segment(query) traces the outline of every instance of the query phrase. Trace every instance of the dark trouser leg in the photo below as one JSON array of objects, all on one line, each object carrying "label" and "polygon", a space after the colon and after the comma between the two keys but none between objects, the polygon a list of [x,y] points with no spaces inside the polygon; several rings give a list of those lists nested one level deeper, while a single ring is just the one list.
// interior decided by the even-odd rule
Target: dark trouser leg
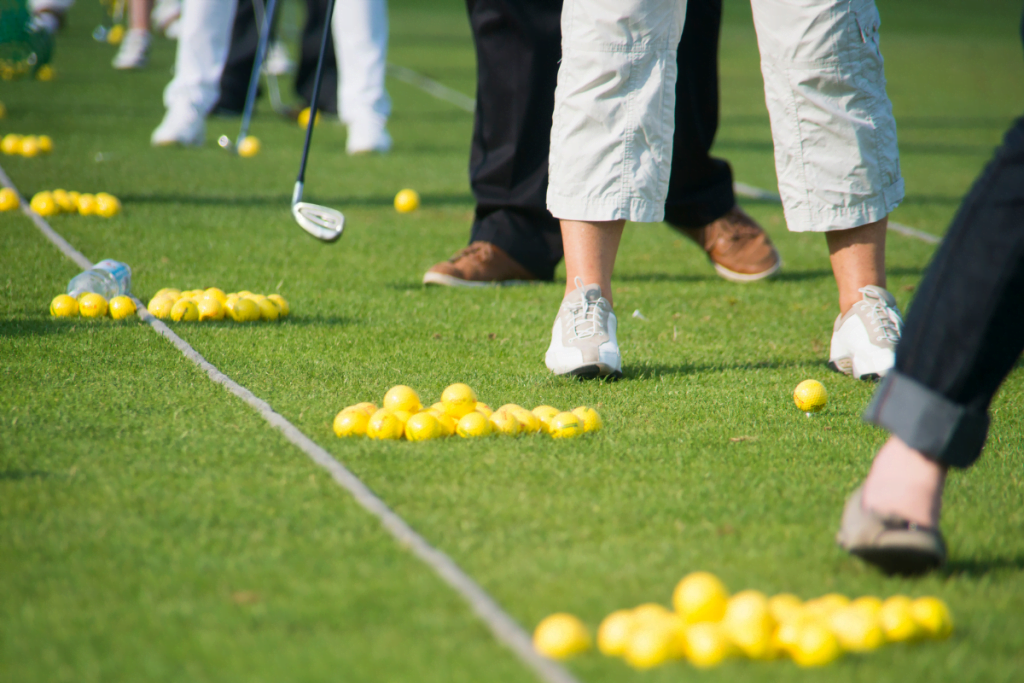
[{"label": "dark trouser leg", "polygon": [[497,245],[538,278],[550,280],[563,253],[559,223],[546,209],[550,133],[561,40],[560,31],[561,0],[467,0],[478,63],[478,89],[469,169],[470,179],[477,205],[470,241],[484,241]]},{"label": "dark trouser leg", "polygon": [[722,10],[722,0],[691,0],[687,5],[686,21],[677,56],[678,71],[672,168],[666,205],[666,222],[681,227],[697,228],[712,222],[724,215],[735,205],[732,172],[728,162],[709,156],[717,129],[719,112],[718,49]]},{"label": "dark trouser leg", "polygon": [[[301,38],[300,55],[297,67],[295,83],[295,93],[306,102],[311,102],[317,63],[325,20],[330,21],[326,16],[327,0],[306,0],[307,17]],[[338,78],[333,39],[329,38],[327,43],[323,73],[318,106],[319,110],[327,114],[337,114],[337,82]]]},{"label": "dark trouser leg", "polygon": [[258,42],[258,29],[252,0],[239,0],[232,30],[231,42],[227,59],[220,81],[220,97],[214,108],[214,112],[226,114],[242,114]]},{"label": "dark trouser leg", "polygon": [[891,431],[908,445],[946,466],[969,467],[979,456],[989,429],[987,409],[996,391],[1024,350],[1024,143],[1024,117],[1011,128],[1001,146],[964,201],[948,233],[930,265],[909,314],[901,342],[897,349],[895,370],[882,381],[865,415],[865,420]]}]

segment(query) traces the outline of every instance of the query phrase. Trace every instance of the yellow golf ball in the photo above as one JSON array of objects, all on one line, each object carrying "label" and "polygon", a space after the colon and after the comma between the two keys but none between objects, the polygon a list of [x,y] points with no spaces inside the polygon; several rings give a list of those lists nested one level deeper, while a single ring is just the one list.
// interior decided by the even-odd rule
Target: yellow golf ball
[{"label": "yellow golf ball", "polygon": [[573,409],[572,413],[581,421],[585,433],[600,431],[603,427],[603,420],[596,410],[585,406],[581,406]]},{"label": "yellow golf ball", "polygon": [[94,195],[95,207],[95,213],[103,217],[112,217],[121,212],[121,203],[116,197],[104,192]]},{"label": "yellow golf ball", "polygon": [[64,212],[77,212],[77,206],[71,197],[69,193],[62,189],[56,189],[51,192],[51,194],[59,209]]},{"label": "yellow golf ball", "polygon": [[179,299],[173,306],[171,310],[171,319],[177,322],[193,322],[199,320],[199,313],[197,305],[190,299]]},{"label": "yellow golf ball", "polygon": [[[308,126],[310,114],[310,108],[306,107],[298,113],[297,122],[300,127],[305,128]],[[321,112],[318,110],[314,122],[314,128],[320,123],[321,117]]]},{"label": "yellow golf ball", "polygon": [[824,386],[816,380],[809,379],[802,382],[795,388],[793,396],[794,402],[798,409],[806,413],[812,413],[821,411],[827,405],[827,392]]},{"label": "yellow golf ball", "polygon": [[472,411],[462,417],[457,424],[456,432],[460,437],[467,438],[476,438],[489,436],[492,432],[492,428],[491,424],[486,417],[479,413]]},{"label": "yellow golf ball", "polygon": [[673,604],[675,611],[689,623],[710,622],[718,622],[724,616],[729,596],[728,591],[723,583],[715,576],[707,572],[693,572],[685,577],[677,584],[673,594]]},{"label": "yellow golf ball", "polygon": [[400,213],[408,213],[416,210],[420,205],[420,197],[416,191],[411,189],[403,189],[397,193],[394,199],[394,208]]},{"label": "yellow golf ball", "polygon": [[73,317],[78,315],[79,309],[78,301],[66,294],[61,294],[53,299],[50,306],[50,314],[54,317]]},{"label": "yellow golf ball", "polygon": [[281,317],[287,317],[290,312],[290,307],[287,301],[279,294],[270,294],[267,298],[278,306]]},{"label": "yellow golf ball", "polygon": [[106,315],[108,311],[108,303],[101,295],[93,293],[87,293],[82,296],[79,301],[79,313],[84,317],[102,317]]},{"label": "yellow golf ball", "polygon": [[560,439],[577,437],[584,433],[584,429],[583,425],[577,416],[570,412],[564,412],[558,414],[552,418],[549,424],[550,432],[552,438]]},{"label": "yellow golf ball", "polygon": [[413,389],[404,385],[397,385],[388,390],[384,396],[382,404],[383,408],[387,409],[393,412],[398,411],[404,411],[415,414],[421,411],[422,405],[419,397]]},{"label": "yellow golf ball", "polygon": [[392,412],[385,409],[381,409],[374,414],[369,420],[367,430],[367,436],[372,439],[383,440],[394,440],[399,439],[403,436],[404,426],[400,420]]},{"label": "yellow golf ball", "polygon": [[232,314],[232,319],[237,322],[254,322],[260,320],[261,314],[260,308],[253,300],[246,298],[239,298],[230,309]]},{"label": "yellow golf ball", "polygon": [[197,307],[200,321],[220,321],[224,319],[225,315],[225,309],[217,299],[212,297],[205,297],[198,300]]},{"label": "yellow golf ball", "polygon": [[245,158],[249,158],[255,156],[260,151],[261,147],[259,139],[254,136],[246,136],[238,146],[237,151],[238,155]]},{"label": "yellow golf ball", "polygon": [[552,659],[566,659],[590,649],[590,636],[584,624],[576,617],[570,614],[560,613],[548,616],[538,624],[535,630],[533,640],[535,649],[541,654]]},{"label": "yellow golf ball", "polygon": [[621,656],[625,650],[631,632],[636,624],[632,610],[618,610],[608,615],[600,624],[597,635],[597,643],[599,651],[607,656]]},{"label": "yellow golf ball", "polygon": [[9,133],[0,140],[0,151],[7,155],[15,155],[20,153],[21,140],[22,136],[13,133]]},{"label": "yellow golf ball", "polygon": [[163,295],[152,298],[147,306],[148,312],[158,319],[165,320],[170,318],[172,308],[177,300],[174,296],[168,295]]},{"label": "yellow golf ball", "polygon": [[14,190],[5,187],[0,189],[0,211],[8,211],[16,209],[20,206],[18,195]]},{"label": "yellow golf ball", "polygon": [[348,408],[338,413],[333,422],[333,430],[338,437],[365,436],[369,425],[370,417],[365,411]]},{"label": "yellow golf ball", "polygon": [[445,412],[456,420],[460,420],[462,417],[475,410],[477,402],[477,397],[475,393],[468,385],[461,383],[455,383],[446,388],[442,394],[441,402],[444,406]]},{"label": "yellow golf ball", "polygon": [[77,199],[78,213],[83,216],[94,215],[97,211],[97,206],[95,196],[90,193],[81,193]]},{"label": "yellow golf ball", "polygon": [[41,135],[36,138],[39,152],[41,153],[48,154],[53,151],[53,142],[51,137],[47,135]]},{"label": "yellow golf ball", "polygon": [[437,418],[432,414],[428,412],[421,412],[412,416],[406,421],[404,430],[406,438],[410,441],[421,441],[439,438],[444,435],[444,430]]},{"label": "yellow golf ball", "polygon": [[33,136],[29,135],[22,138],[20,143],[19,154],[24,157],[36,157],[40,150],[37,139]]},{"label": "yellow golf ball", "polygon": [[109,303],[109,309],[110,315],[113,319],[118,320],[124,319],[136,313],[136,306],[131,298],[127,296],[118,296],[111,299]]},{"label": "yellow golf ball", "polygon": [[56,214],[60,211],[51,193],[47,191],[42,191],[33,196],[30,202],[30,208],[41,216],[48,217]]},{"label": "yellow golf ball", "polygon": [[503,409],[493,412],[488,419],[494,432],[508,436],[518,436],[521,428],[520,424],[516,417],[509,410]]}]

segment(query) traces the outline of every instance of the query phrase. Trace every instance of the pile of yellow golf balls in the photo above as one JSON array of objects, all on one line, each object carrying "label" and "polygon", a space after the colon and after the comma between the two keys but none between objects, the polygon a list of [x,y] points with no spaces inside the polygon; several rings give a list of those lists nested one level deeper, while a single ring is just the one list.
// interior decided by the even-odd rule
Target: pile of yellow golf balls
[{"label": "pile of yellow golf balls", "polygon": [[0,140],[0,151],[7,155],[18,155],[29,158],[51,153],[53,149],[53,141],[48,135],[27,135],[23,136],[13,133],[9,133]]},{"label": "pile of yellow golf balls", "polygon": [[102,192],[94,194],[58,189],[51,191],[42,191],[35,194],[30,201],[30,207],[38,214],[45,217],[56,215],[62,213],[70,213],[85,216],[95,215],[108,218],[119,214],[121,210],[121,203],[118,198],[108,193]]},{"label": "pile of yellow golf balls", "polygon": [[63,318],[80,316],[91,318],[102,318],[108,316],[116,320],[124,319],[137,313],[134,301],[129,296],[118,296],[111,298],[109,302],[100,294],[92,293],[84,293],[77,299],[66,294],[59,295],[53,299],[50,305],[50,314],[54,317]]},{"label": "pile of yellow golf balls", "polygon": [[290,305],[280,294],[263,295],[244,290],[227,294],[216,286],[204,289],[182,290],[171,288],[165,288],[158,291],[150,300],[147,306],[148,312],[159,319],[180,322],[233,320],[239,322],[276,321],[290,314]]},{"label": "pile of yellow golf balls", "polygon": [[[827,665],[847,653],[867,653],[889,643],[948,638],[954,629],[950,610],[940,598],[932,597],[910,598],[901,594],[884,599],[869,595],[852,600],[836,592],[804,602],[793,594],[781,594],[770,597],[756,590],[747,590],[731,595],[720,580],[708,572],[695,572],[681,579],[672,596],[673,609],[657,603],[647,603],[634,608],[615,611],[602,620],[597,633],[597,647],[604,655],[621,657],[635,669],[648,669],[681,659],[698,668],[711,668],[732,657],[762,660],[789,658],[802,668]],[[534,647],[549,658],[564,659],[590,649],[590,632],[579,618],[561,612],[543,619],[534,632]]]},{"label": "pile of yellow golf balls", "polygon": [[582,406],[568,412],[546,405],[538,406],[531,411],[516,404],[506,404],[495,410],[479,401],[473,389],[460,382],[446,388],[437,403],[424,408],[417,393],[405,384],[393,387],[384,395],[381,409],[371,402],[355,404],[342,409],[334,419],[333,428],[338,437],[366,436],[372,439],[421,441],[457,435],[464,438],[475,438],[497,435],[517,436],[542,433],[558,439],[575,437],[602,429],[602,419],[594,409]]}]

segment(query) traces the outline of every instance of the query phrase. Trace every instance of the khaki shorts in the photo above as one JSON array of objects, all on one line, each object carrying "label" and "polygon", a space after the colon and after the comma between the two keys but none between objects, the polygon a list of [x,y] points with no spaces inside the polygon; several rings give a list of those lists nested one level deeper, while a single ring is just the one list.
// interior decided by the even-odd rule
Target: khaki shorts
[{"label": "khaki shorts", "polygon": [[[883,63],[878,40],[879,18],[873,0],[752,0],[774,145],[777,177],[790,231],[825,231],[855,227],[885,218],[904,197],[891,104],[885,92]],[[565,0],[562,15],[563,55],[558,77],[551,143],[548,207],[557,218],[598,221],[623,219],[646,222],[662,221],[672,158],[677,47],[685,17],[685,0]]]}]

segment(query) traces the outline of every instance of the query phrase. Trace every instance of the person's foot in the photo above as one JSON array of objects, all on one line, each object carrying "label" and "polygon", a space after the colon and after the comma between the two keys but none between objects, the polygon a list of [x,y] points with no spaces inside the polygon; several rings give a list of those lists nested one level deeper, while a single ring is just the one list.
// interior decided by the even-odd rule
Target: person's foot
[{"label": "person's foot", "polygon": [[477,287],[524,284],[538,279],[500,248],[487,242],[477,241],[464,248],[447,261],[435,265],[426,272],[423,278],[423,284],[429,284],[460,287]]},{"label": "person's foot", "polygon": [[850,496],[845,506],[839,531],[836,537],[837,544],[851,554],[877,567],[887,574],[914,575],[924,573],[943,565],[946,561],[947,551],[944,539],[937,526],[925,526],[907,519],[896,513],[883,513],[865,505],[863,488],[858,488]]},{"label": "person's foot", "polygon": [[859,289],[864,297],[844,315],[838,316],[835,322],[830,349],[829,368],[850,375],[858,379],[878,379],[886,375],[895,363],[895,350],[901,338],[903,321],[892,294],[880,287],[872,285]]},{"label": "person's foot", "polygon": [[726,214],[708,225],[698,228],[672,227],[684,234],[703,248],[720,276],[733,282],[751,282],[770,277],[781,268],[781,258],[763,228],[740,208],[736,206]]},{"label": "person's foot", "polygon": [[263,71],[269,75],[276,76],[283,76],[288,74],[294,69],[295,65],[289,54],[285,45],[279,41],[276,40],[270,43],[265,59],[263,67]]},{"label": "person's foot", "polygon": [[129,29],[124,36],[119,49],[113,60],[112,65],[115,69],[123,70],[140,69],[144,67],[148,60],[148,51],[151,40],[149,31],[141,29]]},{"label": "person's foot", "polygon": [[389,152],[392,146],[392,139],[384,126],[376,123],[349,123],[346,150],[349,155],[356,155],[376,153],[383,154]]},{"label": "person's foot", "polygon": [[183,107],[169,109],[160,125],[152,132],[151,141],[152,146],[171,146],[175,145],[190,146],[201,146],[205,139],[205,120],[191,107]]},{"label": "person's foot", "polygon": [[621,357],[616,338],[617,320],[610,304],[602,295],[600,287],[596,284],[585,285],[577,278],[577,288],[563,299],[553,326],[551,343],[545,357],[545,364],[555,375],[566,375],[589,379],[598,378],[621,378]]}]

